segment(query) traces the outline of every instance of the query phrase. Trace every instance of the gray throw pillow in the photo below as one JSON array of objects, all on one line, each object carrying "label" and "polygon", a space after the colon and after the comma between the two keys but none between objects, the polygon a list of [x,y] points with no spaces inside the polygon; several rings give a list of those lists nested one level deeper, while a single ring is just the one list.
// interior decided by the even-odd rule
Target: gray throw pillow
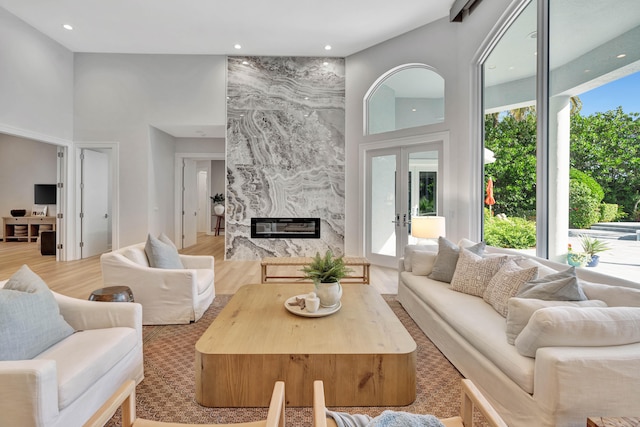
[{"label": "gray throw pillow", "polygon": [[73,334],[74,330],[61,316],[57,302],[45,282],[24,264],[7,282],[0,292],[0,361],[31,359],[65,338]]},{"label": "gray throw pillow", "polygon": [[183,269],[184,267],[180,259],[177,249],[173,243],[163,233],[157,239],[149,234],[145,246],[145,250],[149,263],[152,268],[177,269]]},{"label": "gray throw pillow", "polygon": [[[438,252],[432,271],[428,276],[429,278],[443,282],[450,283],[454,275],[459,256],[460,249],[458,245],[455,244],[443,237],[439,237],[438,242]],[[464,248],[477,255],[482,255],[486,246],[483,241],[472,246]]]},{"label": "gray throw pillow", "polygon": [[552,301],[582,301],[588,299],[581,288],[575,273],[575,266],[566,270],[527,282],[523,285],[515,296],[522,298],[531,298]]}]

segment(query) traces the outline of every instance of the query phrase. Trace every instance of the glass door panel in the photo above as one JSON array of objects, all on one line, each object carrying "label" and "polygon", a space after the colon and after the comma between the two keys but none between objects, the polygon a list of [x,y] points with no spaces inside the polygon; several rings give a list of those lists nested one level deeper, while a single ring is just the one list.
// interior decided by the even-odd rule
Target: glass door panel
[{"label": "glass door panel", "polygon": [[395,268],[403,254],[405,245],[418,243],[418,240],[411,236],[411,220],[412,216],[435,215],[440,210],[442,195],[441,168],[441,144],[418,144],[418,145],[371,151],[367,153],[367,196],[366,255],[373,264]]}]

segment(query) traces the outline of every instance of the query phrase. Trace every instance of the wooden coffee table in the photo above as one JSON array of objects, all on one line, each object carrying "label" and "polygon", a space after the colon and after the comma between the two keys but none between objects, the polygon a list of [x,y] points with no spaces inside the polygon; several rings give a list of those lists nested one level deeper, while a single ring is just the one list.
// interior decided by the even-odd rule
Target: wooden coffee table
[{"label": "wooden coffee table", "polygon": [[416,344],[389,306],[373,287],[360,284],[343,285],[342,308],[335,313],[325,317],[302,317],[291,313],[283,307],[287,298],[313,291],[313,284],[288,283],[269,285],[246,285],[237,292],[195,345],[196,401],[202,405],[210,407],[261,407],[268,406],[275,381],[283,380],[285,384],[287,406],[312,406],[313,380],[324,380],[327,406],[404,406],[414,401],[416,394]]}]

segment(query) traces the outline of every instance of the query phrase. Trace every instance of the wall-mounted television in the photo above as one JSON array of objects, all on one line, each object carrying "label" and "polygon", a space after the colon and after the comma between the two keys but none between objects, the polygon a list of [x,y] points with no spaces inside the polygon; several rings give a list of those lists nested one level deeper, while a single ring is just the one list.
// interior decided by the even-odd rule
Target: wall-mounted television
[{"label": "wall-mounted television", "polygon": [[42,205],[56,204],[57,202],[56,184],[34,184],[34,203]]}]

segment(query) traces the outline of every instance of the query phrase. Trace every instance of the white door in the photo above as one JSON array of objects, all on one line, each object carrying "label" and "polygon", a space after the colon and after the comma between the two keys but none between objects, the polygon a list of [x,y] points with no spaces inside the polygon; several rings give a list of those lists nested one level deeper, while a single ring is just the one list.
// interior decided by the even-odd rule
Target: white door
[{"label": "white door", "polygon": [[410,146],[367,151],[366,159],[366,202],[367,206],[365,236],[366,256],[373,264],[395,268],[403,253],[403,248],[418,241],[411,236],[411,216],[434,215],[441,211],[442,188],[441,157],[441,147],[434,144],[419,144]]},{"label": "white door", "polygon": [[80,188],[81,210],[80,218],[81,224],[81,243],[80,248],[81,258],[86,258],[109,251],[109,228],[110,216],[108,203],[109,185],[109,158],[108,154],[87,149],[80,149],[81,184]]},{"label": "white door", "polygon": [[196,244],[197,240],[197,222],[198,200],[198,193],[196,164],[196,160],[184,159],[182,179],[183,184],[182,199],[182,249]]},{"label": "white door", "polygon": [[207,207],[211,205],[211,202],[208,196],[207,198],[208,188],[208,175],[206,170],[199,170],[197,174],[198,186],[198,211],[197,232],[207,232],[207,227],[208,223],[207,219],[209,215]]}]

